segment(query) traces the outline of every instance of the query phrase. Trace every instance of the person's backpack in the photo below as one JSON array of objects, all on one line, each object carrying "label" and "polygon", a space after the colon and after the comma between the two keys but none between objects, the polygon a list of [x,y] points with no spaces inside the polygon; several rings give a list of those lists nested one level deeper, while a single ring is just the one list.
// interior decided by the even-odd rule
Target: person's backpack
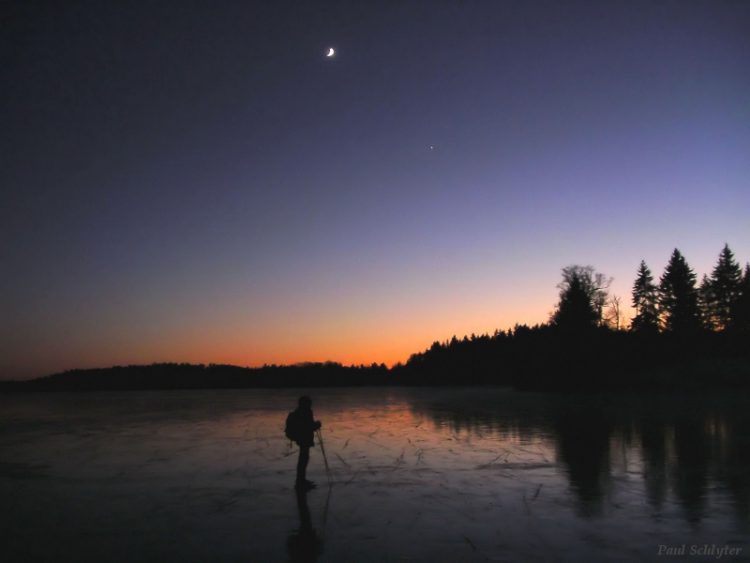
[{"label": "person's backpack", "polygon": [[296,411],[293,411],[288,414],[286,421],[285,430],[285,436],[290,440],[298,444],[300,437],[300,432],[298,418]]}]

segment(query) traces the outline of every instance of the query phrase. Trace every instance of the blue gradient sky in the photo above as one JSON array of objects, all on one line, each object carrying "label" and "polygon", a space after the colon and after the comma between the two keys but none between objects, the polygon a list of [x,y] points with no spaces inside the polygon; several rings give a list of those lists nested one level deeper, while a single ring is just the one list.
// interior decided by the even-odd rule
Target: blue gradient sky
[{"label": "blue gradient sky", "polygon": [[[750,259],[750,3],[729,0],[664,2],[201,3],[192,1],[116,7],[99,2],[4,4],[0,106],[1,261],[0,378],[29,377],[68,368],[157,361],[225,362],[249,365],[330,359],[346,363],[395,362],[450,336],[545,321],[555,305],[562,266],[588,263],[614,278],[613,291],[627,302],[639,260],[645,259],[658,279],[673,248],[678,247],[700,276],[711,269],[725,241],[743,264]],[[323,57],[329,45],[338,49],[334,60]]]}]

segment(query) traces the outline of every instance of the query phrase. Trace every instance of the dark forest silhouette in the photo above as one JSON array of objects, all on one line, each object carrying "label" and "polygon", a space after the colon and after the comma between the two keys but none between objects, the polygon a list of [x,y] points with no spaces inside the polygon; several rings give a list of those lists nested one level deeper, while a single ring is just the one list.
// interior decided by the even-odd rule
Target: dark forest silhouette
[{"label": "dark forest silhouette", "polygon": [[609,294],[610,279],[590,266],[571,265],[562,269],[559,300],[548,322],[534,326],[518,325],[509,330],[434,343],[429,349],[412,355],[405,364],[388,368],[383,364],[347,366],[332,362],[246,368],[227,365],[158,364],[69,371],[25,382],[0,382],[0,391],[67,390],[350,386],[379,385],[509,385],[519,389],[569,390],[633,388],[692,388],[748,385],[750,377],[750,264],[742,271],[729,246],[725,245],[711,274],[697,284],[697,276],[679,250],[675,248],[657,285],[647,264],[641,261],[631,295],[635,314],[628,329],[624,329],[619,297]]},{"label": "dark forest silhouette", "polygon": [[696,276],[679,250],[674,250],[657,285],[646,263],[641,261],[633,287],[632,304],[636,312],[629,329],[623,330],[619,298],[608,294],[611,280],[590,266],[571,265],[563,269],[558,304],[548,323],[533,326],[517,325],[511,330],[435,343],[425,352],[413,355],[406,364],[406,378],[416,383],[427,377],[442,383],[494,383],[529,389],[588,389],[660,387],[689,388],[717,385],[746,385],[750,380],[750,352],[746,343],[750,340],[750,265],[743,272],[726,244],[710,277],[705,276],[700,286],[696,286]]}]

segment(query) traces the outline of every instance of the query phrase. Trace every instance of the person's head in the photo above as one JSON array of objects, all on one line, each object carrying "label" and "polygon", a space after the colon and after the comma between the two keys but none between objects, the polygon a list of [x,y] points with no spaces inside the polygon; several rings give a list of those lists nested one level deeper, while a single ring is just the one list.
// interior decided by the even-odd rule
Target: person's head
[{"label": "person's head", "polygon": [[312,402],[309,396],[301,396],[298,401],[298,405],[300,409],[306,410],[310,410],[312,405]]}]

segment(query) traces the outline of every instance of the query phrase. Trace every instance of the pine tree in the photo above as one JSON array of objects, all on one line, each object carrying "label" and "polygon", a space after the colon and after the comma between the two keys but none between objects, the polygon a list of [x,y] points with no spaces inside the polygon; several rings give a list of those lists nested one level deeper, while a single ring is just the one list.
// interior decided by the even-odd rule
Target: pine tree
[{"label": "pine tree", "polygon": [[659,304],[663,316],[662,321],[666,331],[683,334],[697,331],[700,327],[700,320],[698,306],[696,285],[696,274],[689,266],[679,250],[675,249],[672,254],[669,262],[660,280],[659,293]]},{"label": "pine tree", "polygon": [[701,324],[706,330],[714,330],[716,326],[714,318],[712,305],[713,301],[713,288],[710,279],[704,274],[701,283],[699,287],[697,296],[698,300],[698,306]]},{"label": "pine tree", "polygon": [[739,289],[739,294],[738,298],[735,302],[732,311],[730,329],[736,332],[742,333],[750,335],[750,263],[746,265]]},{"label": "pine tree", "polygon": [[639,265],[638,276],[633,287],[633,293],[632,304],[636,311],[636,316],[632,319],[631,329],[635,332],[656,332],[658,329],[658,290],[654,283],[652,274],[643,259]]},{"label": "pine tree", "polygon": [[719,330],[724,330],[732,324],[732,315],[734,311],[736,302],[740,296],[741,286],[743,280],[742,271],[739,265],[735,260],[732,252],[726,243],[719,256],[718,261],[710,277],[707,298],[708,313],[711,326]]}]

